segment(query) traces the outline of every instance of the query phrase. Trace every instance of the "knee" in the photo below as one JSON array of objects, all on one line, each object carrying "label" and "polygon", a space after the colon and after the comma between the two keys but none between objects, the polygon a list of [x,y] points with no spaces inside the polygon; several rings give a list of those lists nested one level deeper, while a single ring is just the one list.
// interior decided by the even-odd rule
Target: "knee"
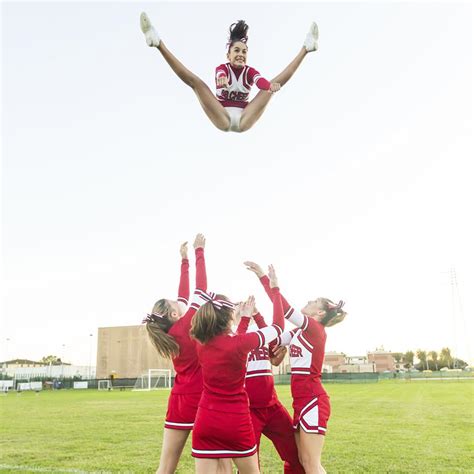
[{"label": "knee", "polygon": [[300,463],[303,467],[306,473],[319,473],[318,464],[315,459],[314,460],[311,456],[307,456],[303,455],[301,456],[300,457]]}]

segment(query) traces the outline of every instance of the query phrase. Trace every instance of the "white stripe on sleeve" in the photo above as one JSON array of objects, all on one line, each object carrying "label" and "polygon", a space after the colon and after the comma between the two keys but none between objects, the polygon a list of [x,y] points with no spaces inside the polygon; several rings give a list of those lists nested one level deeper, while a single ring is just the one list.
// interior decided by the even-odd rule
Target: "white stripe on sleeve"
[{"label": "white stripe on sleeve", "polygon": [[304,330],[307,328],[308,324],[308,318],[302,314],[302,313],[295,309],[291,307],[285,314],[285,318],[296,326]]}]

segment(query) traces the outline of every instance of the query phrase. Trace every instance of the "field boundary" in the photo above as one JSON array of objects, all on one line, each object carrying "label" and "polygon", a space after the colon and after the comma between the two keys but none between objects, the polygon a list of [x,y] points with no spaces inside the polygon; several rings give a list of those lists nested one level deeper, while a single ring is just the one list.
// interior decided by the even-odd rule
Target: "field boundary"
[{"label": "field boundary", "polygon": [[62,469],[46,467],[37,467],[21,465],[16,465],[0,464],[0,470],[15,470],[25,472],[40,472],[55,473],[59,474],[64,473],[87,474],[112,474],[112,471],[88,471],[77,469]]}]

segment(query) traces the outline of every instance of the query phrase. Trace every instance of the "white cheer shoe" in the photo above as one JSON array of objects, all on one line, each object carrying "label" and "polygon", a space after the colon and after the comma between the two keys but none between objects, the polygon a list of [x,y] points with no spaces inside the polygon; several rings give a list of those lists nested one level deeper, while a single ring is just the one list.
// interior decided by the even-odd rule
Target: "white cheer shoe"
[{"label": "white cheer shoe", "polygon": [[142,12],[140,16],[140,26],[143,33],[144,33],[147,44],[151,47],[158,47],[160,43],[160,39],[155,29],[151,23],[149,18],[145,12]]},{"label": "white cheer shoe", "polygon": [[313,22],[310,27],[310,29],[308,33],[304,42],[304,46],[307,52],[310,52],[315,51],[318,49],[318,45],[319,33],[317,23]]}]

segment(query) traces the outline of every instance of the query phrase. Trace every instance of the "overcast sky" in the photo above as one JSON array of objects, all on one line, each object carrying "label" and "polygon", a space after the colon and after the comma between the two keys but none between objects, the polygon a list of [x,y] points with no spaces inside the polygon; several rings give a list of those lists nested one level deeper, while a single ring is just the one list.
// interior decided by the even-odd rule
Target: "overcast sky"
[{"label": "overcast sky", "polygon": [[[159,297],[176,298],[179,269],[179,244],[201,231],[206,235],[209,287],[237,300],[255,293],[260,310],[270,318],[270,307],[256,280],[241,264],[248,259],[276,266],[282,292],[297,307],[319,296],[346,300],[347,320],[328,331],[327,349],[358,356],[379,346],[395,351],[451,347],[458,356],[473,360],[467,343],[472,335],[474,272],[472,217],[473,188],[472,83],[472,6],[468,3],[119,3],[2,3],[2,190],[3,288],[0,360],[58,355],[75,364],[88,364],[91,344],[95,346],[98,327],[138,324]],[[320,51],[308,55],[295,77],[275,96],[258,124],[244,135],[219,132],[209,123],[192,91],[178,80],[156,50],[147,47],[139,27],[139,13],[146,10],[170,50],[213,88],[214,68],[224,61],[228,25],[242,17],[250,24],[248,63],[271,79],[297,54],[312,19],[320,26]],[[451,284],[450,269],[455,268],[458,286]]]}]

